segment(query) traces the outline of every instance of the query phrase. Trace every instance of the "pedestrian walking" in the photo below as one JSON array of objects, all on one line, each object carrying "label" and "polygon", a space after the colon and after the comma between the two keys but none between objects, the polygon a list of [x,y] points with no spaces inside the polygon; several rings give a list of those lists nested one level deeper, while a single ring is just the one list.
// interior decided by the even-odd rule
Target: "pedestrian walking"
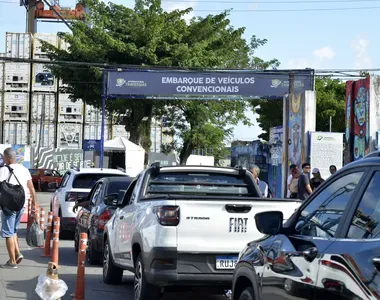
[{"label": "pedestrian walking", "polygon": [[251,165],[249,169],[257,183],[263,196],[263,197],[267,198],[269,195],[269,190],[268,185],[266,182],[262,181],[259,179],[260,169],[257,165]]},{"label": "pedestrian walking", "polygon": [[293,178],[294,177],[292,173],[293,169],[298,169],[296,165],[295,164],[291,164],[289,168],[290,173],[287,179],[287,187],[288,185],[287,194],[287,198],[290,198],[291,194],[291,192],[289,188],[290,183]]},{"label": "pedestrian walking", "polygon": [[298,198],[298,183],[301,172],[297,167],[292,169],[291,174],[292,177],[288,185],[288,190],[290,191],[290,195],[289,198],[296,199]]},{"label": "pedestrian walking", "polygon": [[312,172],[313,178],[310,179],[310,184],[311,188],[313,191],[318,187],[325,181],[322,177],[318,168],[313,168]]},{"label": "pedestrian walking", "polygon": [[[22,261],[23,257],[20,251],[17,234],[24,208],[19,211],[12,211],[2,206],[1,219],[2,227],[1,229],[2,237],[6,239],[6,245],[10,259],[4,264],[0,266],[1,268],[10,269],[16,269],[18,264]],[[36,193],[32,182],[32,178],[29,170],[22,165],[16,163],[16,151],[12,148],[5,148],[3,156],[5,166],[6,165],[13,169],[12,174],[7,166],[0,169],[0,181],[7,181],[11,184],[16,185],[21,185],[25,192],[25,197],[27,197],[28,189],[32,198],[32,207],[35,207],[36,201]]]},{"label": "pedestrian walking", "polygon": [[310,172],[310,164],[308,163],[303,163],[302,166],[302,172],[298,180],[298,199],[303,200],[304,200],[312,193],[312,189],[311,189],[309,176]]}]

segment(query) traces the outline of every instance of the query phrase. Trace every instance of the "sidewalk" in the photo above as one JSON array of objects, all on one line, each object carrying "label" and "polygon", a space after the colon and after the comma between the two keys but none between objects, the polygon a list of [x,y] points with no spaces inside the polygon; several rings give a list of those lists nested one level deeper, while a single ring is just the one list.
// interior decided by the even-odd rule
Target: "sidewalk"
[{"label": "sidewalk", "polygon": [[[38,280],[38,276],[45,273],[48,260],[50,259],[39,257],[42,253],[42,249],[34,249],[27,246],[25,239],[25,232],[26,225],[22,223],[19,235],[19,241],[21,250],[25,258],[23,260],[17,269],[11,270],[0,269],[0,300],[7,299],[27,299],[29,300],[40,299],[35,292],[36,285]],[[5,243],[5,239],[0,238],[0,264],[4,263],[9,259]]]},{"label": "sidewalk", "polygon": [[[46,274],[47,266],[50,259],[41,257],[44,249],[36,248],[30,248],[25,242],[26,224],[21,224],[21,228],[19,232],[19,242],[22,253],[25,257],[18,267],[18,269],[10,270],[0,269],[0,300],[13,299],[35,300],[40,299],[35,292],[36,287],[39,275]],[[132,276],[125,276],[125,283],[120,285],[107,285],[102,282],[102,267],[98,266],[86,265],[86,284],[85,299],[93,299],[105,297],[109,300],[133,299]],[[61,300],[73,299],[71,295],[75,292],[76,283],[77,261],[77,254],[74,250],[74,242],[70,240],[60,240],[59,255],[59,278],[63,280],[68,286],[68,290],[66,294]],[[0,238],[0,264],[4,263],[9,259],[4,239]]]}]

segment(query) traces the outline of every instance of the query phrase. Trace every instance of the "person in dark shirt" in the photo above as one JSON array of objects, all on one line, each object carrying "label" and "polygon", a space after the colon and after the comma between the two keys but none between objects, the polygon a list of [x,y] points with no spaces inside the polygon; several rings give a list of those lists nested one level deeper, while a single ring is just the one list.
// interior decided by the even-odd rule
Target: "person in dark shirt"
[{"label": "person in dark shirt", "polygon": [[303,163],[302,166],[302,172],[299,178],[298,183],[298,199],[303,200],[304,200],[312,193],[312,189],[311,189],[309,177],[310,171],[310,164],[308,163]]},{"label": "person in dark shirt", "polygon": [[311,188],[313,191],[325,181],[321,176],[320,172],[318,168],[313,168],[312,173],[313,177],[310,181],[310,184]]}]

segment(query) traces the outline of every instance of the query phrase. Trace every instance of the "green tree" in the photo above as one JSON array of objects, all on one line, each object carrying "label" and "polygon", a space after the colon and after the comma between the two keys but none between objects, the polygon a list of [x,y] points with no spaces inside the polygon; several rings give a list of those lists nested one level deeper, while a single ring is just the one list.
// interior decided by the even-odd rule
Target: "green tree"
[{"label": "green tree", "polygon": [[[45,43],[45,47],[49,51],[51,60],[72,61],[118,65],[125,64],[141,66],[147,65],[156,66],[178,66],[182,64],[186,53],[187,45],[182,42],[183,35],[187,32],[187,25],[183,17],[189,10],[166,12],[161,8],[161,1],[157,0],[148,1],[142,0],[136,0],[136,4],[134,9],[111,3],[107,4],[99,0],[85,0],[85,6],[91,11],[86,17],[86,22],[73,22],[71,33],[60,33],[61,38],[69,44],[69,51],[58,49]],[[53,65],[52,72],[68,86],[61,91],[72,95],[72,100],[82,99],[85,103],[97,106],[101,106],[102,82],[102,68],[77,66],[71,64],[63,65]],[[135,143],[141,143],[148,152],[150,145],[150,124],[154,106],[159,106],[161,102],[156,102],[152,100],[116,99],[107,101],[107,111],[123,116],[123,122],[126,128],[130,133],[130,140]],[[148,116],[147,122],[142,120]]]},{"label": "green tree", "polygon": [[[245,28],[233,28],[228,17],[228,11],[215,15],[193,18],[188,25],[183,18],[192,8],[167,12],[163,11],[160,0],[137,0],[134,9],[111,3],[107,4],[99,0],[85,0],[85,6],[91,11],[86,17],[86,22],[73,22],[71,33],[60,33],[61,37],[70,45],[69,51],[61,50],[45,44],[49,51],[51,59],[62,61],[75,61],[117,65],[126,64],[141,66],[159,66],[189,68],[243,68],[261,65],[266,68],[277,64],[276,60],[266,62],[254,56],[254,51],[267,42],[253,37],[249,46],[243,36]],[[192,151],[197,148],[210,148],[215,153],[222,153],[223,142],[231,133],[233,127],[240,121],[246,124],[250,124],[245,115],[247,101],[218,101],[214,102],[186,101],[155,102],[151,100],[117,99],[107,101],[107,112],[121,115],[132,142],[141,143],[147,151],[150,147],[150,123],[153,116],[166,116],[172,124],[173,131],[178,133],[175,137],[181,139],[181,147],[177,140],[165,147],[167,151],[175,149],[180,152],[181,162],[185,163]],[[63,91],[72,94],[72,100],[81,99],[88,104],[100,106],[101,100],[101,68],[89,67],[80,67],[69,65],[52,66],[52,72],[68,85]]]},{"label": "green tree", "polygon": [[[330,117],[332,117],[332,132],[343,132],[345,128],[345,83],[337,79],[333,79],[330,77],[317,77],[315,83],[316,96],[317,100],[316,119],[316,131],[329,131]],[[257,119],[260,126],[264,131],[259,137],[265,140],[269,140],[269,131],[270,127],[281,125],[283,124],[283,99],[277,100],[256,100],[252,102],[253,110],[255,112],[259,115]]]}]

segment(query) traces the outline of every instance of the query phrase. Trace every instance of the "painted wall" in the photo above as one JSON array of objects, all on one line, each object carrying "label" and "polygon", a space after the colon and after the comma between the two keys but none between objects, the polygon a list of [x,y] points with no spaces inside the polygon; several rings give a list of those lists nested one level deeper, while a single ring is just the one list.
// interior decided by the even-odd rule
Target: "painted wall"
[{"label": "painted wall", "polygon": [[300,167],[305,162],[309,160],[308,154],[309,152],[309,131],[315,131],[316,125],[316,103],[315,92],[307,91],[305,93],[292,95],[288,98],[287,105],[289,105],[288,128],[288,159],[287,166],[294,164]]},{"label": "painted wall", "polygon": [[62,174],[68,170],[72,165],[79,167],[90,168],[92,164],[92,160],[83,160],[83,150],[78,149],[40,148],[38,151],[38,148],[32,148],[32,159],[34,167],[38,162],[38,168],[45,168],[52,169],[56,170]]},{"label": "painted wall", "polygon": [[371,80],[369,76],[368,78],[356,81],[346,81],[346,121],[345,144],[345,164],[362,158],[370,152],[371,148],[370,112],[370,84]]},{"label": "painted wall", "polygon": [[283,130],[283,126],[277,126],[270,129],[270,136],[269,140],[270,148],[270,164],[268,170],[268,184],[273,196],[277,198],[281,198],[281,194],[282,182],[281,180],[282,176],[282,148]]},{"label": "painted wall", "polygon": [[23,164],[26,168],[29,168],[31,164],[31,156],[30,154],[31,150],[30,146],[20,145],[0,144],[0,164],[2,167],[3,163],[3,153],[6,148],[11,147],[16,151],[16,159],[17,163]]}]

